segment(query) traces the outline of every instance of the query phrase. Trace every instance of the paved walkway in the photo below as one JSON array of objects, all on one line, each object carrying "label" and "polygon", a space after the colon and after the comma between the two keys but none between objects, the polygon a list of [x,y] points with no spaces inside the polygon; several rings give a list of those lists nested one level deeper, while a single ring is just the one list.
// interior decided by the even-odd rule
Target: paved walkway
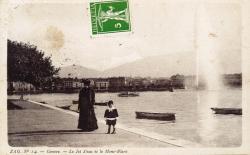
[{"label": "paved walkway", "polygon": [[98,118],[98,123],[99,129],[92,132],[82,132],[76,128],[78,120],[78,113],[73,111],[65,110],[50,105],[39,103],[34,101],[16,100],[8,100],[8,121],[9,143],[12,146],[59,146],[82,147],[202,147],[199,144],[165,135],[160,134],[126,126],[120,123],[116,126],[117,130],[117,134],[113,135],[105,134],[107,129],[105,122],[102,118]]},{"label": "paved walkway", "polygon": [[8,125],[9,145],[14,146],[45,146],[56,147],[60,146],[67,147],[177,147],[171,144],[133,133],[122,129],[117,128],[117,134],[112,135],[110,134],[105,134],[107,127],[103,123],[99,123],[99,129],[95,131],[91,132],[80,132],[77,128],[77,119],[78,121],[77,113],[71,112],[75,114],[70,114],[70,111],[66,112],[63,110],[55,108],[54,109],[27,101],[13,100],[8,103]]}]

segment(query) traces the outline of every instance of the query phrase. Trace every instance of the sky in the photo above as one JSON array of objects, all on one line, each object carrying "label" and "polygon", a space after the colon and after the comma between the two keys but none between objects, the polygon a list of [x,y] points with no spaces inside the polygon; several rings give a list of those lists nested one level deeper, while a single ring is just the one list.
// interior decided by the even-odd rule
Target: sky
[{"label": "sky", "polygon": [[230,61],[237,60],[238,66],[241,55],[241,12],[240,5],[237,0],[217,1],[204,2],[199,1],[199,5],[194,1],[189,0],[185,1],[161,0],[150,1],[146,0],[129,0],[131,24],[132,32],[125,32],[91,36],[91,26],[89,6],[89,1],[79,1],[75,3],[23,3],[23,0],[19,3],[11,3],[9,6],[9,23],[8,38],[12,40],[27,42],[35,45],[47,55],[52,57],[53,64],[59,67],[75,64],[98,70],[105,70],[123,64],[151,56],[162,55],[167,55],[176,52],[190,52],[195,50],[195,41],[198,30],[196,17],[203,18],[197,15],[197,7],[203,6],[211,29],[211,35],[217,38],[217,43],[218,59],[223,59],[224,56],[231,57]]}]

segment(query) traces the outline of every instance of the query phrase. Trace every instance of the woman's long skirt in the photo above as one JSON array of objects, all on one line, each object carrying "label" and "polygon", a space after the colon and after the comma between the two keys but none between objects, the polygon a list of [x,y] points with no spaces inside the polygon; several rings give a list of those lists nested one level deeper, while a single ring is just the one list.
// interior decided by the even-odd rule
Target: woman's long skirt
[{"label": "woman's long skirt", "polygon": [[81,109],[80,108],[79,119],[78,124],[78,128],[83,130],[86,131],[92,131],[98,129],[97,121],[94,111],[94,109],[87,110]]}]

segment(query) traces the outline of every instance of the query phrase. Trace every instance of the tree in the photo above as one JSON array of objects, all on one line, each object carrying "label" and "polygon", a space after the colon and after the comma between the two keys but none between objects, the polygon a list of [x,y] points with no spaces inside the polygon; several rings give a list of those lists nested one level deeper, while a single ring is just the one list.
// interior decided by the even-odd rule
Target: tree
[{"label": "tree", "polygon": [[7,61],[8,81],[18,81],[30,83],[37,87],[42,87],[44,83],[45,84],[49,82],[53,76],[57,74],[60,68],[55,68],[52,64],[51,57],[45,57],[43,52],[39,50],[38,50],[36,46],[25,43],[8,40],[7,55]]},{"label": "tree", "polygon": [[170,78],[172,82],[172,86],[176,88],[184,88],[185,86],[185,82],[184,84],[185,80],[185,77],[186,76],[177,74],[170,77]]}]

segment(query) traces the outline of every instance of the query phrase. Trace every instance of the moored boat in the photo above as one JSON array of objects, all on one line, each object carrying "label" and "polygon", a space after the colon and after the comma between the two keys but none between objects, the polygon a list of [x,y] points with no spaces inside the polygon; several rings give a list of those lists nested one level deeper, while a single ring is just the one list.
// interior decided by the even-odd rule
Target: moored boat
[{"label": "moored boat", "polygon": [[56,106],[56,107],[67,110],[70,110],[71,105],[67,105],[63,106]]},{"label": "moored boat", "polygon": [[94,106],[95,105],[102,106],[107,106],[107,103],[109,102],[95,102]]},{"label": "moored boat", "polygon": [[139,93],[133,92],[121,92],[123,93],[119,93],[118,96],[121,97],[134,97],[139,96]]},{"label": "moored boat", "polygon": [[171,121],[175,120],[175,113],[159,113],[143,112],[135,112],[136,114],[136,118],[139,119],[149,119],[160,120],[167,121]]},{"label": "moored boat", "polygon": [[[107,106],[107,102],[95,102],[94,106],[95,105],[100,106]],[[73,100],[72,103],[73,104],[78,104],[78,101],[77,100]]]},{"label": "moored boat", "polygon": [[78,100],[74,100],[73,99],[72,104],[78,104],[79,101]]},{"label": "moored boat", "polygon": [[48,104],[44,101],[39,102],[41,103],[44,104]]},{"label": "moored boat", "polygon": [[215,113],[216,114],[229,114],[242,115],[242,109],[240,108],[211,108]]}]

